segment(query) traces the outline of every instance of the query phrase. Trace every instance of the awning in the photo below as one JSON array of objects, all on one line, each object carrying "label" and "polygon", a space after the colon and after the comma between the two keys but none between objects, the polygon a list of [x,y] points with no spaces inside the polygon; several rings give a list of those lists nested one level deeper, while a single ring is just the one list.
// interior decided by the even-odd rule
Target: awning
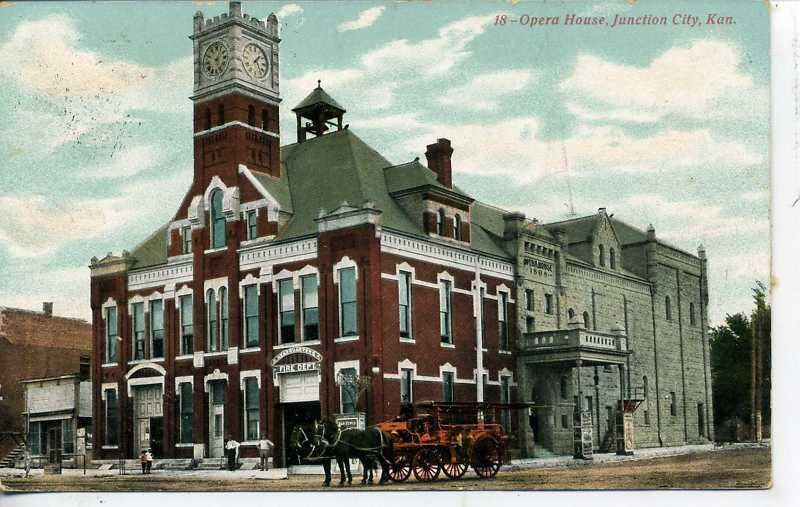
[{"label": "awning", "polygon": [[32,415],[29,417],[29,421],[32,422],[48,421],[70,419],[74,416],[72,412],[65,412],[67,413],[50,414],[36,415]]}]

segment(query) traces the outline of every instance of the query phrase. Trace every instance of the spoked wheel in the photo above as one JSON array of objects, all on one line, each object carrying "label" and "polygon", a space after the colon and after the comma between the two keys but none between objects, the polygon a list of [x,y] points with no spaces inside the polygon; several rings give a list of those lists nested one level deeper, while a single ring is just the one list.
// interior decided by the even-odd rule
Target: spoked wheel
[{"label": "spoked wheel", "polygon": [[475,444],[472,467],[480,478],[490,478],[495,476],[498,472],[501,466],[501,462],[500,449],[497,443],[491,438],[486,438]]},{"label": "spoked wheel", "polygon": [[414,456],[412,463],[413,472],[418,481],[427,482],[435,480],[438,476],[441,470],[439,454],[435,448],[421,448]]},{"label": "spoked wheel", "polygon": [[402,482],[407,480],[411,473],[411,464],[407,455],[403,454],[397,454],[394,459],[389,468],[389,473],[390,479],[394,482]]},{"label": "spoked wheel", "polygon": [[[464,476],[468,468],[468,465],[459,461],[454,463],[448,462],[442,464],[442,469],[444,473],[448,478],[453,479],[459,479]],[[445,460],[450,460],[446,455]]]}]

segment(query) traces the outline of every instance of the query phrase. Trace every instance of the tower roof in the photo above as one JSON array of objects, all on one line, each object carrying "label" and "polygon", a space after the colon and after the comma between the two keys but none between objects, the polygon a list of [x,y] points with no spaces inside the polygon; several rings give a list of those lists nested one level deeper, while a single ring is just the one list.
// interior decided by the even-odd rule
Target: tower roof
[{"label": "tower roof", "polygon": [[304,110],[310,109],[320,104],[329,106],[343,113],[347,111],[321,87],[321,82],[318,80],[318,86],[296,106],[291,110],[294,112],[301,112]]}]

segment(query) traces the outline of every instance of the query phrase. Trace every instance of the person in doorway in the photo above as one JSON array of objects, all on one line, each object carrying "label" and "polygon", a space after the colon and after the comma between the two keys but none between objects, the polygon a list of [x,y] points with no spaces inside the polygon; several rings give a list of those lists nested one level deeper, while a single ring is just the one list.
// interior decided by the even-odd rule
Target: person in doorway
[{"label": "person in doorway", "polygon": [[142,471],[142,475],[147,473],[147,462],[146,451],[147,450],[143,449],[140,452],[140,462]]},{"label": "person in doorway", "polygon": [[264,471],[268,470],[269,466],[268,460],[273,456],[274,443],[267,438],[266,434],[262,434],[261,438],[259,442],[259,453],[261,470]]},{"label": "person in doorway", "polygon": [[149,474],[151,473],[153,462],[153,457],[152,450],[148,448],[146,451],[145,456],[147,464],[146,469],[146,473]]},{"label": "person in doorway", "polygon": [[234,439],[229,435],[228,439],[225,445],[225,450],[228,462],[228,470],[232,471],[236,470],[237,466],[238,458],[239,446],[239,442]]}]

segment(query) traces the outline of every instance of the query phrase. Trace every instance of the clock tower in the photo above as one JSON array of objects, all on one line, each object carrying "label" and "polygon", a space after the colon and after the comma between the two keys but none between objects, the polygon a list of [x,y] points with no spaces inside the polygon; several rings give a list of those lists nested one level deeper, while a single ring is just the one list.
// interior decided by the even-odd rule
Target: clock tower
[{"label": "clock tower", "polygon": [[202,189],[216,176],[230,186],[238,186],[238,167],[242,163],[252,170],[280,178],[279,93],[279,56],[278,19],[273,13],[265,21],[242,13],[240,1],[231,1],[228,12],[208,19],[199,11],[194,15],[192,40],[194,48],[194,93],[191,98],[194,103],[194,159],[195,185]]}]

